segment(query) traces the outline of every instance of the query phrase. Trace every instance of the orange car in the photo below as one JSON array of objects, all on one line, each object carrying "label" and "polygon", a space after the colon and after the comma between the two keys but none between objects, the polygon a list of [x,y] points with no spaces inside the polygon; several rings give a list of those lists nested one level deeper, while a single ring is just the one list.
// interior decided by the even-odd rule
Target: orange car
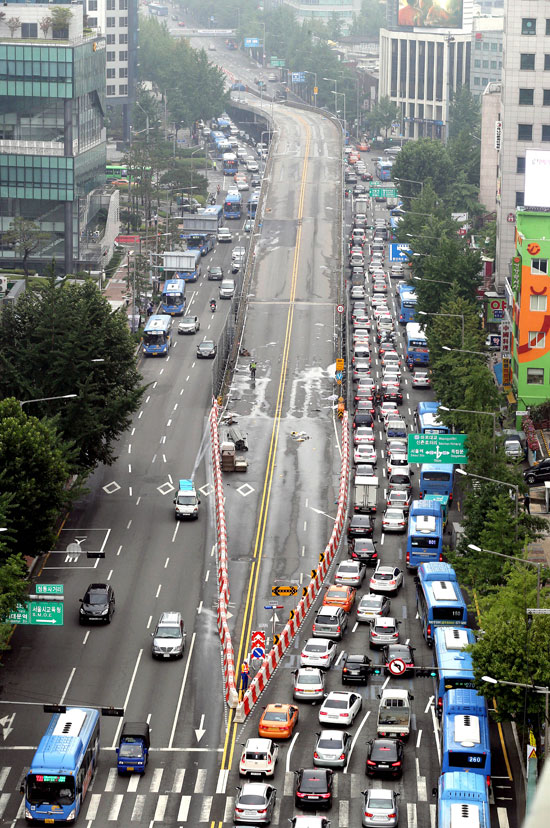
[{"label": "orange car", "polygon": [[353,153],[349,155],[347,160],[350,165],[353,165],[360,161],[360,156],[357,154],[353,154]]},{"label": "orange car", "polygon": [[272,703],[266,706],[259,722],[259,737],[264,738],[279,739],[291,737],[294,729],[298,721],[299,715],[298,708],[290,704]]},{"label": "orange car", "polygon": [[369,146],[366,142],[362,142],[358,144],[357,145],[357,150],[363,152],[368,152],[369,150]]},{"label": "orange car", "polygon": [[323,601],[323,605],[338,606],[342,607],[346,612],[350,612],[354,604],[356,595],[356,590],[351,587],[337,585],[333,585],[328,588]]}]

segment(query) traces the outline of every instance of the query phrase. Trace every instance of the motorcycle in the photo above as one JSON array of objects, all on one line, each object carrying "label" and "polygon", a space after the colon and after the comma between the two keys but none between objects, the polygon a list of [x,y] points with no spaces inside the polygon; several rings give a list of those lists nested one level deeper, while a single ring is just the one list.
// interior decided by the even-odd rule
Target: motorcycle
[{"label": "motorcycle", "polygon": [[215,300],[211,300],[210,303],[210,309],[213,314],[216,310],[217,305]]},{"label": "motorcycle", "polygon": [[211,195],[209,201],[209,202],[211,205],[215,205],[216,203],[216,197],[213,195]]}]

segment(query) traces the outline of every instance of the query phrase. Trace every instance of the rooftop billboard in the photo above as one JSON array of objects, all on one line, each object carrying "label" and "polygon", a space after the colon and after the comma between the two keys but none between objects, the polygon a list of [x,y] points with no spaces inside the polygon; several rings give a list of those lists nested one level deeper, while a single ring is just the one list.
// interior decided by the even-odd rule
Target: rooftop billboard
[{"label": "rooftop billboard", "polygon": [[525,168],[524,204],[526,208],[550,208],[550,151],[542,150],[526,149]]},{"label": "rooftop billboard", "polygon": [[398,27],[403,28],[417,27],[422,28],[462,28],[463,0],[399,0],[398,17]]}]

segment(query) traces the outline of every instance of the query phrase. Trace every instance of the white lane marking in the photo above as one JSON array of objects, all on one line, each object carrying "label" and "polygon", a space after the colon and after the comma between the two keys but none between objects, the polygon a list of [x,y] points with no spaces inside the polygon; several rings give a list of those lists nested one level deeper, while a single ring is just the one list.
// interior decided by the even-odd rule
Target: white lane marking
[{"label": "white lane marking", "polygon": [[234,804],[235,798],[232,796],[227,796],[225,804],[223,822],[225,823],[229,823],[233,820],[234,812]]},{"label": "white lane marking", "polygon": [[129,487],[129,497],[132,497],[133,495],[133,488],[131,487]]},{"label": "white lane marking", "polygon": [[168,747],[172,748],[173,743],[180,710],[184,693],[192,655],[196,638],[196,632],[194,632],[192,637],[183,678],[179,696],[175,712],[172,729],[169,742]]},{"label": "white lane marking", "polygon": [[159,584],[155,597],[158,598],[161,590],[162,588],[162,584]]},{"label": "white lane marking", "polygon": [[339,815],[338,824],[339,828],[348,828],[349,824],[349,801],[345,800],[340,800],[339,805]]},{"label": "white lane marking", "polygon": [[159,381],[155,381],[152,386],[153,389],[156,389],[158,382]]},{"label": "white lane marking", "polygon": [[167,422],[167,427],[170,427],[172,423],[172,421],[170,418]]},{"label": "white lane marking", "polygon": [[434,695],[430,696],[424,712],[425,714],[428,713],[428,712],[430,708],[433,704],[434,700]]},{"label": "white lane marking", "polygon": [[342,659],[344,655],[344,651],[341,651],[335,664],[335,666],[338,666]]},{"label": "white lane marking", "polygon": [[85,635],[84,639],[82,643],[84,646],[87,642],[88,638],[90,634],[90,631],[87,631]]},{"label": "white lane marking", "polygon": [[138,419],[142,419],[141,418],[143,414],[143,410],[141,410],[138,415]]},{"label": "white lane marking", "polygon": [[149,790],[152,793],[158,793],[160,786],[164,769],[165,768],[159,767],[161,768],[156,768],[153,772]]},{"label": "white lane marking", "polygon": [[417,740],[416,745],[417,750],[420,747],[422,735],[422,730],[421,728],[418,732]]},{"label": "white lane marking", "polygon": [[199,793],[203,793],[205,786],[207,774],[207,769],[198,769],[195,783],[194,792],[195,794]]},{"label": "white lane marking", "polygon": [[349,765],[353,751],[359,735],[363,727],[370,715],[370,711],[367,711],[360,724],[353,738],[352,742],[348,756],[348,761],[346,766],[343,772],[347,775]]},{"label": "white lane marking", "polygon": [[105,792],[111,792],[114,790],[117,777],[118,777],[118,772],[116,768],[110,768],[109,771],[108,776],[105,787]]},{"label": "white lane marking", "polygon": [[436,828],[436,821],[437,807],[434,803],[429,805],[430,815],[430,828]]},{"label": "white lane marking", "polygon": [[202,612],[203,605],[203,601],[201,600],[197,609],[197,614],[201,614]]},{"label": "white lane marking", "polygon": [[384,690],[388,684],[390,679],[390,676],[388,676],[383,684],[381,689]]},{"label": "white lane marking", "polygon": [[415,761],[417,774],[417,782],[418,800],[426,802],[427,800],[427,793],[426,778],[420,775],[419,757],[415,757]]},{"label": "white lane marking", "polygon": [[154,463],[156,461],[157,455],[158,454],[154,454],[152,459],[152,463]]},{"label": "white lane marking", "polygon": [[122,805],[123,799],[123,794],[117,794],[113,797],[113,801],[107,817],[108,821],[118,821],[119,813]]},{"label": "white lane marking", "polygon": [[166,455],[164,454],[162,455],[163,459],[163,462],[166,463],[167,461]]},{"label": "white lane marking", "polygon": [[128,473],[131,474],[132,472],[132,468],[131,464],[128,464]]},{"label": "white lane marking", "polygon": [[168,480],[171,485],[173,485],[173,480],[171,474],[168,474]]},{"label": "white lane marking", "polygon": [[438,757],[439,764],[441,765],[441,750],[439,736],[439,725],[437,721],[437,715],[436,717],[435,707],[432,705],[430,709],[432,720],[434,736]]},{"label": "white lane marking", "polygon": [[145,402],[148,403],[150,399],[150,395],[146,398]]},{"label": "white lane marking", "polygon": [[128,446],[128,452],[130,455],[131,451],[131,443],[129,443]]},{"label": "white lane marking", "polygon": [[119,556],[121,552],[123,547],[121,546],[123,545],[120,545],[117,551],[117,556]]},{"label": "white lane marking", "polygon": [[209,579],[209,570],[207,570],[204,581],[207,582]]},{"label": "white lane marking", "polygon": [[213,796],[205,796],[202,804],[200,813],[199,818],[199,822],[208,822],[209,820]]},{"label": "white lane marking", "polygon": [[407,822],[408,828],[417,828],[417,811],[415,803],[407,803]]},{"label": "white lane marking", "polygon": [[176,537],[178,532],[181,521],[177,519],[176,524],[172,538],[172,543],[175,542]]},{"label": "white lane marking", "polygon": [[159,795],[157,802],[153,819],[154,822],[162,822],[164,819],[166,809],[168,802],[168,795],[164,794]]},{"label": "white lane marking", "polygon": [[141,498],[141,497],[140,495],[137,499],[136,504],[136,506],[138,506],[140,502]]},{"label": "white lane marking", "polygon": [[132,523],[132,519],[131,518],[128,522],[126,529],[129,530],[130,526],[131,528]]},{"label": "white lane marking", "polygon": [[357,620],[352,629],[352,633],[353,633],[357,630],[359,623]]},{"label": "white lane marking", "polygon": [[217,785],[216,790],[216,794],[225,794],[229,773],[229,769],[220,769],[218,777]]},{"label": "white lane marking", "polygon": [[185,822],[187,820],[189,812],[191,800],[191,796],[182,796],[179,808],[178,810],[177,821]]},{"label": "white lane marking", "polygon": [[289,796],[293,794],[294,786],[294,773],[286,771],[285,775],[283,793],[284,796]]},{"label": "white lane marking", "polygon": [[167,557],[165,563],[164,568],[166,569],[168,566],[170,559],[171,558]]},{"label": "white lane marking", "polygon": [[131,432],[131,436],[134,436],[136,429],[137,428],[133,427]]},{"label": "white lane marking", "polygon": [[71,671],[70,675],[64,689],[63,693],[59,702],[60,705],[63,705],[64,703],[65,698],[68,691],[73,678],[76,671],[76,667],[73,667]]},{"label": "white lane marking", "polygon": [[137,790],[139,781],[141,777],[140,774],[132,774],[128,781],[127,789],[127,793],[133,793]]},{"label": "white lane marking", "polygon": [[500,828],[509,828],[508,816],[507,815],[507,809],[503,807],[497,807],[497,812]]},{"label": "white lane marking", "polygon": [[141,821],[146,800],[146,796],[137,794],[132,813],[131,820],[134,821]]},{"label": "white lane marking", "polygon": [[294,735],[294,736],[289,746],[287,753],[285,768],[286,772],[289,772],[290,768],[290,759],[293,747],[299,735],[299,730]]},{"label": "white lane marking", "polygon": [[112,571],[111,569],[107,577],[107,581],[110,581],[111,578],[113,573],[113,569]]},{"label": "white lane marking", "polygon": [[88,820],[94,820],[96,817],[100,802],[101,798],[101,794],[92,794],[90,798],[90,802],[87,811],[85,819]]},{"label": "white lane marking", "polygon": [[[143,653],[143,649],[140,649],[137,657],[132,675],[126,696],[122,708],[127,709],[133,686]],[[123,723],[122,717],[117,727],[111,749],[114,750],[118,745],[120,733]]]},{"label": "white lane marking", "polygon": [[11,769],[10,767],[4,767],[0,772],[0,790],[3,790],[6,781]]},{"label": "white lane marking", "polygon": [[178,407],[179,404],[177,403],[175,403],[173,410],[176,411]]},{"label": "white lane marking", "polygon": [[185,774],[185,768],[177,768],[176,771],[172,788],[172,793],[181,793],[183,785]]}]

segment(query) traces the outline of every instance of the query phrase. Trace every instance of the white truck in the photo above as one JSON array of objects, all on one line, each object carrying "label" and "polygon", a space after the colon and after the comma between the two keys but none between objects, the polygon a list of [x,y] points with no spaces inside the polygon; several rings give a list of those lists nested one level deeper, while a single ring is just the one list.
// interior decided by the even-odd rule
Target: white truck
[{"label": "white truck", "polygon": [[163,266],[166,278],[178,279],[182,279],[186,281],[195,282],[201,273],[201,269],[200,264],[201,254],[200,250],[193,249],[186,251],[168,251],[162,254],[163,260]]},{"label": "white truck", "polygon": [[366,200],[358,198],[354,201],[354,205],[353,209],[354,215],[359,214],[367,214],[368,205]]},{"label": "white truck", "polygon": [[408,690],[402,689],[385,688],[379,695],[380,700],[379,705],[377,728],[378,737],[385,738],[397,738],[404,741],[408,740],[410,734],[411,714],[411,701],[415,698]]},{"label": "white truck", "polygon": [[188,479],[180,479],[177,495],[174,499],[175,509],[175,516],[176,520],[185,519],[198,519],[200,499],[199,501],[193,481]]},{"label": "white truck", "polygon": [[353,498],[354,506],[354,512],[361,513],[367,513],[371,514],[376,512],[377,508],[376,504],[379,481],[377,477],[371,476],[356,476],[354,482]]}]

